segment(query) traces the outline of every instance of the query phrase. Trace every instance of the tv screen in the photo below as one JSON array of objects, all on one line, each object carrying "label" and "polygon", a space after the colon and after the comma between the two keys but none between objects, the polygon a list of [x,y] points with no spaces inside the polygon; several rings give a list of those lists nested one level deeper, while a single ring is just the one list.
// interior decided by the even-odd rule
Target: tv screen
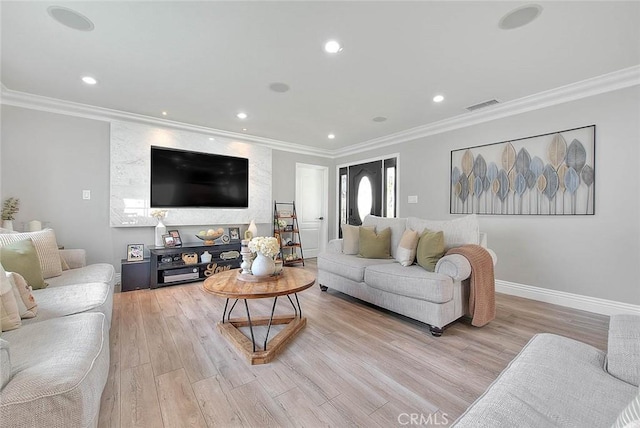
[{"label": "tv screen", "polygon": [[248,159],[221,155],[180,150],[151,146],[151,207],[156,208],[203,207],[218,208],[248,208],[248,203],[249,172]]}]

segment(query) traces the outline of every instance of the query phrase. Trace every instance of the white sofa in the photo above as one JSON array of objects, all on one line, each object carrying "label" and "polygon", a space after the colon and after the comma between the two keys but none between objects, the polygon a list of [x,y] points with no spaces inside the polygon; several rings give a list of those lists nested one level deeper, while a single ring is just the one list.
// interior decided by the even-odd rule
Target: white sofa
[{"label": "white sofa", "polygon": [[[435,272],[429,272],[418,265],[403,266],[394,259],[369,259],[343,253],[341,238],[329,242],[326,251],[318,255],[318,283],[323,291],[331,288],[381,307],[428,324],[432,335],[441,336],[445,326],[468,314],[469,284],[471,269],[469,262],[463,256],[455,254],[444,256],[436,265]],[[464,244],[480,244],[486,248],[486,235],[480,233],[476,216],[473,215],[448,221],[431,221],[413,217],[405,218],[384,218],[373,216],[364,217],[363,226],[375,226],[378,231],[387,227],[391,228],[391,256],[395,257],[398,245],[406,228],[422,233],[425,228],[436,231],[443,230],[445,239],[445,250]],[[495,264],[497,259],[494,252],[489,250]]]},{"label": "white sofa", "polygon": [[22,326],[14,330],[3,332],[1,338],[4,342],[2,357],[2,370],[10,370],[9,382],[0,390],[0,424],[1,428],[68,427],[97,427],[101,396],[109,373],[109,331],[111,320],[115,275],[114,267],[109,264],[99,264],[85,265],[85,250],[61,250],[61,254],[71,269],[63,271],[61,276],[46,279],[49,287],[32,291],[39,308],[36,318],[22,320]]},{"label": "white sofa", "polygon": [[[530,341],[481,397],[476,400],[452,426],[457,428],[476,427],[498,428],[505,427],[535,428],[540,427],[636,427],[640,426],[640,334],[640,317],[632,315],[611,316],[607,353],[579,341],[551,334],[540,334],[533,337]],[[635,405],[614,425],[618,418],[635,397]],[[631,422],[635,417],[635,425]]]}]

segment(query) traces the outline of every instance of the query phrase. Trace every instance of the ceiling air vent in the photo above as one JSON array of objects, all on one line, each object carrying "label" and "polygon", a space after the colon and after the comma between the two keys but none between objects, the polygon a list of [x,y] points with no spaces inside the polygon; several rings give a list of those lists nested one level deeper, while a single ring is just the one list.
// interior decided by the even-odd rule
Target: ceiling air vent
[{"label": "ceiling air vent", "polygon": [[492,100],[485,101],[465,108],[469,111],[473,111],[477,110],[494,105],[499,103],[500,102],[496,99],[490,99]]}]

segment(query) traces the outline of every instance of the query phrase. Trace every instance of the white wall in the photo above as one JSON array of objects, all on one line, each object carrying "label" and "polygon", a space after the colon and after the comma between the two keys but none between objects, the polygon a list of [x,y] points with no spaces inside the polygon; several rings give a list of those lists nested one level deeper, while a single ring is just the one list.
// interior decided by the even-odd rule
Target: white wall
[{"label": "white wall", "polygon": [[[496,278],[505,281],[632,304],[640,304],[640,175],[638,169],[640,158],[640,87],[629,88],[485,123],[339,159],[335,163],[340,164],[396,151],[400,153],[400,183],[399,206],[403,217],[410,216],[444,219],[456,217],[449,214],[449,175],[451,150],[530,136],[587,125],[596,124],[596,216],[480,216],[481,229],[488,233],[489,246],[497,252],[499,260],[496,270]],[[419,204],[407,204],[408,195],[418,195]]]}]

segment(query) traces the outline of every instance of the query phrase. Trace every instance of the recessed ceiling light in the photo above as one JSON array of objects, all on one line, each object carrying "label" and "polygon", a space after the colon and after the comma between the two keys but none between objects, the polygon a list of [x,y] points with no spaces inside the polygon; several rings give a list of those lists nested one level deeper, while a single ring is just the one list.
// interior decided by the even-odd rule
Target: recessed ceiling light
[{"label": "recessed ceiling light", "polygon": [[168,113],[165,111],[163,111],[162,114],[164,116],[166,116]]},{"label": "recessed ceiling light", "polygon": [[327,138],[330,139],[335,139],[335,135],[333,134],[328,134]]},{"label": "recessed ceiling light", "polygon": [[341,52],[343,48],[342,47],[338,41],[334,40],[329,40],[331,41],[326,42],[324,46],[325,51],[329,53],[336,53]]},{"label": "recessed ceiling light", "polygon": [[242,128],[242,131],[247,131],[247,128]]},{"label": "recessed ceiling light", "polygon": [[59,6],[50,6],[47,10],[48,14],[57,22],[70,28],[81,31],[92,31],[94,28],[94,24],[85,16],[71,9]]},{"label": "recessed ceiling light", "polygon": [[386,117],[378,116],[379,117],[374,117],[372,120],[372,121],[377,122],[383,122],[387,120],[387,118]]},{"label": "recessed ceiling light", "polygon": [[89,85],[93,85],[97,84],[97,80],[94,78],[90,76],[86,76],[82,77],[82,79],[83,82]]},{"label": "recessed ceiling light", "polygon": [[210,142],[211,141],[215,141],[215,138],[211,137],[209,137]]},{"label": "recessed ceiling light", "polygon": [[542,6],[535,4],[530,4],[515,9],[509,12],[501,18],[498,24],[500,29],[507,30],[518,28],[527,25],[537,18],[542,13]]},{"label": "recessed ceiling light", "polygon": [[442,102],[444,100],[444,96],[440,95],[437,95],[433,97],[433,101],[437,103]]},{"label": "recessed ceiling light", "polygon": [[236,115],[239,119],[246,119],[248,117],[246,113],[242,112],[241,112]]},{"label": "recessed ceiling light", "polygon": [[271,90],[278,93],[284,93],[290,90],[290,86],[285,83],[279,82],[274,82],[269,85],[270,90]]}]

